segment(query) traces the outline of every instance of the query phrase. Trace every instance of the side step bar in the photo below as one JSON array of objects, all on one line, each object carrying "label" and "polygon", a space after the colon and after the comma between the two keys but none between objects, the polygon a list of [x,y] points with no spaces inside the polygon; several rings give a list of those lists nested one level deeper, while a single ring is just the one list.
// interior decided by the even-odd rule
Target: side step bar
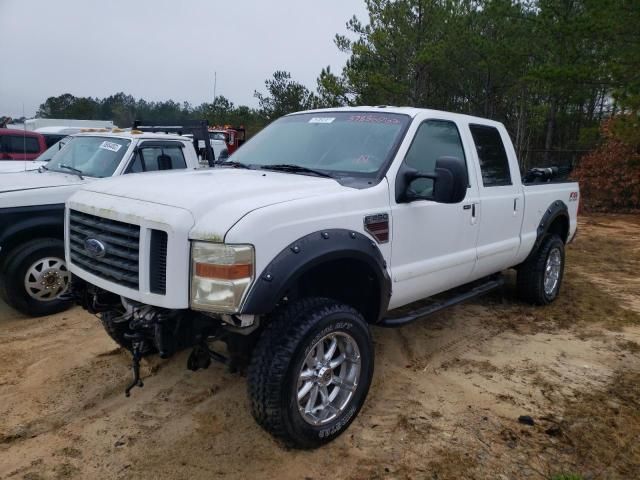
[{"label": "side step bar", "polygon": [[435,303],[404,314],[405,315],[399,316],[384,317],[380,322],[374,325],[390,328],[403,326],[452,306],[485,294],[504,285],[504,279],[501,275],[497,277],[494,277],[470,289],[440,302]]}]

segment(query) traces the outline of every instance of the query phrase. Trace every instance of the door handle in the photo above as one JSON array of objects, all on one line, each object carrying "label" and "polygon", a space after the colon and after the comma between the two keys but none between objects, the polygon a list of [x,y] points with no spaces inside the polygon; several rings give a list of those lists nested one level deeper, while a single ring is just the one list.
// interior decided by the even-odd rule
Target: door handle
[{"label": "door handle", "polygon": [[476,208],[477,202],[473,202],[468,204],[463,205],[463,210],[471,210],[471,216],[470,220],[471,226],[475,224],[477,220],[476,213]]},{"label": "door handle", "polygon": [[463,210],[472,210],[472,216],[474,216],[475,218],[476,212],[476,202],[474,202],[472,203],[463,205]]}]

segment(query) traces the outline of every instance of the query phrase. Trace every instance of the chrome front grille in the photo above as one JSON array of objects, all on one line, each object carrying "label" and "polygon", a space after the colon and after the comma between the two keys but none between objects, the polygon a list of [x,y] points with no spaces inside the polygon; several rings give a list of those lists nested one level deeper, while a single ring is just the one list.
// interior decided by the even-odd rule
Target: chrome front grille
[{"label": "chrome front grille", "polygon": [[74,210],[69,211],[69,242],[71,261],[83,269],[99,277],[126,287],[134,289],[139,289],[139,253],[140,231],[139,226],[88,214]]}]

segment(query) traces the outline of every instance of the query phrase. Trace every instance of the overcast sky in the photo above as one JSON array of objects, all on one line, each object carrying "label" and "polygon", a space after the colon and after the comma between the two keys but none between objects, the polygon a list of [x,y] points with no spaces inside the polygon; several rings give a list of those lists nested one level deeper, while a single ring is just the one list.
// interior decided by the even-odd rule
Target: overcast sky
[{"label": "overcast sky", "polygon": [[340,72],[346,60],[333,43],[335,33],[346,33],[345,23],[355,14],[363,21],[367,18],[364,0],[131,0],[0,0],[0,115],[21,116],[33,116],[40,104],[48,97],[68,93],[78,96],[104,97],[120,91],[149,100],[185,100],[195,104],[212,100],[214,74],[217,70],[217,94],[225,96],[236,104],[255,106],[254,89],[264,91],[264,81],[277,69],[290,71],[294,79],[313,89],[321,68],[329,64],[335,72]]}]

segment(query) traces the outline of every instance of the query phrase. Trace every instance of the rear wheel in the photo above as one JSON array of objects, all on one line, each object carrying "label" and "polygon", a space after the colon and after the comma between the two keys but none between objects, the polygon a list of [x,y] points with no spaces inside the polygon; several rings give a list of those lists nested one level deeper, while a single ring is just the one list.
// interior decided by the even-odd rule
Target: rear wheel
[{"label": "rear wheel", "polygon": [[249,390],[254,418],[266,430],[289,446],[300,448],[314,448],[333,440],[347,428],[362,407],[370,385],[374,366],[374,353],[368,325],[360,314],[352,308],[329,299],[313,298],[300,300],[282,308],[263,332],[253,353],[248,375]]},{"label": "rear wheel", "polygon": [[72,301],[62,300],[58,298],[68,288],[71,277],[64,259],[64,245],[61,240],[52,238],[45,238],[30,241],[16,248],[9,253],[2,272],[0,283],[0,294],[7,303],[22,313],[31,316],[40,316],[56,313],[67,309],[72,305]]},{"label": "rear wheel", "polygon": [[517,276],[517,284],[519,296],[526,301],[539,305],[545,305],[554,301],[558,296],[563,277],[565,258],[564,244],[560,237],[554,234],[545,237],[536,253],[519,268]]}]

